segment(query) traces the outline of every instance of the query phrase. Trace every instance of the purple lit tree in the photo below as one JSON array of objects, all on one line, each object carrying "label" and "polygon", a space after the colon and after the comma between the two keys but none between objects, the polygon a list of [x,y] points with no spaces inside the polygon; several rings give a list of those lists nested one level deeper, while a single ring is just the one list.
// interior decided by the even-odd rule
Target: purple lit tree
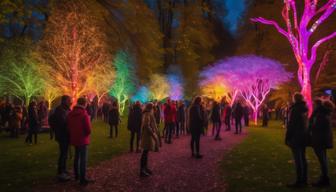
[{"label": "purple lit tree", "polygon": [[313,66],[316,62],[317,55],[317,51],[320,45],[328,41],[336,36],[336,31],[326,36],[315,42],[310,42],[310,39],[316,30],[336,9],[336,0],[327,0],[325,4],[320,6],[318,2],[320,0],[305,0],[303,13],[301,18],[298,17],[297,9],[295,0],[284,0],[284,5],[282,13],[282,16],[286,24],[286,28],[281,28],[277,22],[260,17],[250,19],[254,22],[257,22],[275,27],[277,31],[287,38],[292,48],[298,64],[298,69],[297,73],[299,82],[301,87],[301,92],[304,96],[308,104],[310,115],[312,111],[311,71]]},{"label": "purple lit tree", "polygon": [[260,107],[263,103],[271,90],[277,88],[277,86],[289,80],[292,76],[290,73],[286,72],[281,63],[274,60],[261,57],[253,56],[248,56],[232,57],[222,61],[212,66],[201,73],[201,77],[204,77],[200,84],[203,85],[212,81],[218,81],[213,85],[217,85],[221,83],[225,83],[234,97],[239,92],[249,106],[253,109],[254,115],[254,120],[257,124],[257,115]]}]

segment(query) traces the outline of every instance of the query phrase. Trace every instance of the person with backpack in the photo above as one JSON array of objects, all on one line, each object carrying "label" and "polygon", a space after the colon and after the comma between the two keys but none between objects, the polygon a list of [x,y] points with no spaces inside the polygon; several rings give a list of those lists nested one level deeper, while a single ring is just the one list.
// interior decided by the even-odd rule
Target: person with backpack
[{"label": "person with backpack", "polygon": [[66,95],[65,95],[61,97],[61,104],[55,108],[55,109],[49,117],[48,123],[49,123],[50,128],[54,130],[55,134],[55,140],[57,141],[59,148],[59,153],[57,171],[57,176],[60,181],[66,181],[70,180],[70,176],[68,175],[66,163],[68,158],[69,142],[69,134],[68,134],[66,118],[70,111],[71,104],[71,97]]}]

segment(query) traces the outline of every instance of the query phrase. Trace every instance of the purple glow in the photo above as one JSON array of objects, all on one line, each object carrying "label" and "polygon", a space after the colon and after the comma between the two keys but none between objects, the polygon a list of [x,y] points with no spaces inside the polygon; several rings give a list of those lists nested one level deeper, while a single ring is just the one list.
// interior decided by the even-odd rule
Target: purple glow
[{"label": "purple glow", "polygon": [[[311,36],[316,30],[336,9],[336,0],[329,0],[322,6],[318,6],[318,0],[310,1],[305,1],[304,11],[300,21],[298,21],[296,2],[295,0],[284,0],[284,7],[282,13],[283,18],[286,24],[286,29],[281,28],[277,22],[260,17],[250,19],[254,22],[258,22],[263,24],[270,25],[274,26],[277,30],[280,33],[286,37],[291,45],[296,59],[298,64],[298,79],[302,89],[301,91],[305,98],[308,104],[311,115],[312,109],[311,80],[311,70],[313,66],[316,62],[317,56],[317,50],[320,45],[336,37],[336,31],[322,38],[314,43],[310,41]],[[292,14],[293,19],[289,18]],[[294,25],[292,24],[292,20],[294,21]],[[308,45],[312,45],[311,47]]]},{"label": "purple glow", "polygon": [[181,100],[183,97],[183,88],[182,81],[183,83],[182,77],[178,76],[180,75],[173,74],[169,74],[167,77],[170,86],[169,97],[173,100]]}]

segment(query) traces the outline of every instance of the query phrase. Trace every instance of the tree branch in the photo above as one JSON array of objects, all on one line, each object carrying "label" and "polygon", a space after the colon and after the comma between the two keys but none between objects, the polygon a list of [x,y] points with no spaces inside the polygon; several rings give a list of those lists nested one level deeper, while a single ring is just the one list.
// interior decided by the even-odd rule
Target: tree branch
[{"label": "tree branch", "polygon": [[321,44],[331,39],[336,37],[336,31],[327,36],[323,38],[318,41],[313,45],[310,59],[310,63],[314,63],[316,60],[317,54],[317,50]]},{"label": "tree branch", "polygon": [[288,38],[289,37],[287,32],[282,28],[280,27],[278,23],[272,20],[268,20],[264,18],[260,17],[256,18],[251,18],[252,23],[253,22],[260,23],[268,25],[270,25],[274,26],[277,30],[279,32],[283,35]]}]

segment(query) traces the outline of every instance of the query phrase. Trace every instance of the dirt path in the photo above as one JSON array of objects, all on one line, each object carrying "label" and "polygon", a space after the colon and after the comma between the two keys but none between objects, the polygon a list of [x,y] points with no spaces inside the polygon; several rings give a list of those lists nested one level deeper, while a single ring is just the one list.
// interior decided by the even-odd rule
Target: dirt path
[{"label": "dirt path", "polygon": [[195,159],[191,157],[189,144],[190,140],[190,136],[184,136],[173,140],[172,145],[165,144],[158,153],[151,152],[149,155],[149,166],[153,172],[153,176],[146,178],[139,178],[139,161],[141,154],[133,153],[126,154],[101,163],[95,167],[88,169],[88,177],[94,179],[96,182],[85,187],[80,187],[77,182],[72,181],[62,184],[56,183],[51,186],[40,187],[35,191],[66,191],[109,192],[107,191],[115,192],[119,191],[126,192],[166,192],[185,191],[190,192],[221,191],[225,191],[225,182],[219,180],[219,161],[224,157],[226,152],[241,141],[247,134],[238,135],[234,135],[233,132],[222,132],[222,141],[215,141],[211,136],[205,136],[201,138],[201,152],[204,156],[203,159]]}]

